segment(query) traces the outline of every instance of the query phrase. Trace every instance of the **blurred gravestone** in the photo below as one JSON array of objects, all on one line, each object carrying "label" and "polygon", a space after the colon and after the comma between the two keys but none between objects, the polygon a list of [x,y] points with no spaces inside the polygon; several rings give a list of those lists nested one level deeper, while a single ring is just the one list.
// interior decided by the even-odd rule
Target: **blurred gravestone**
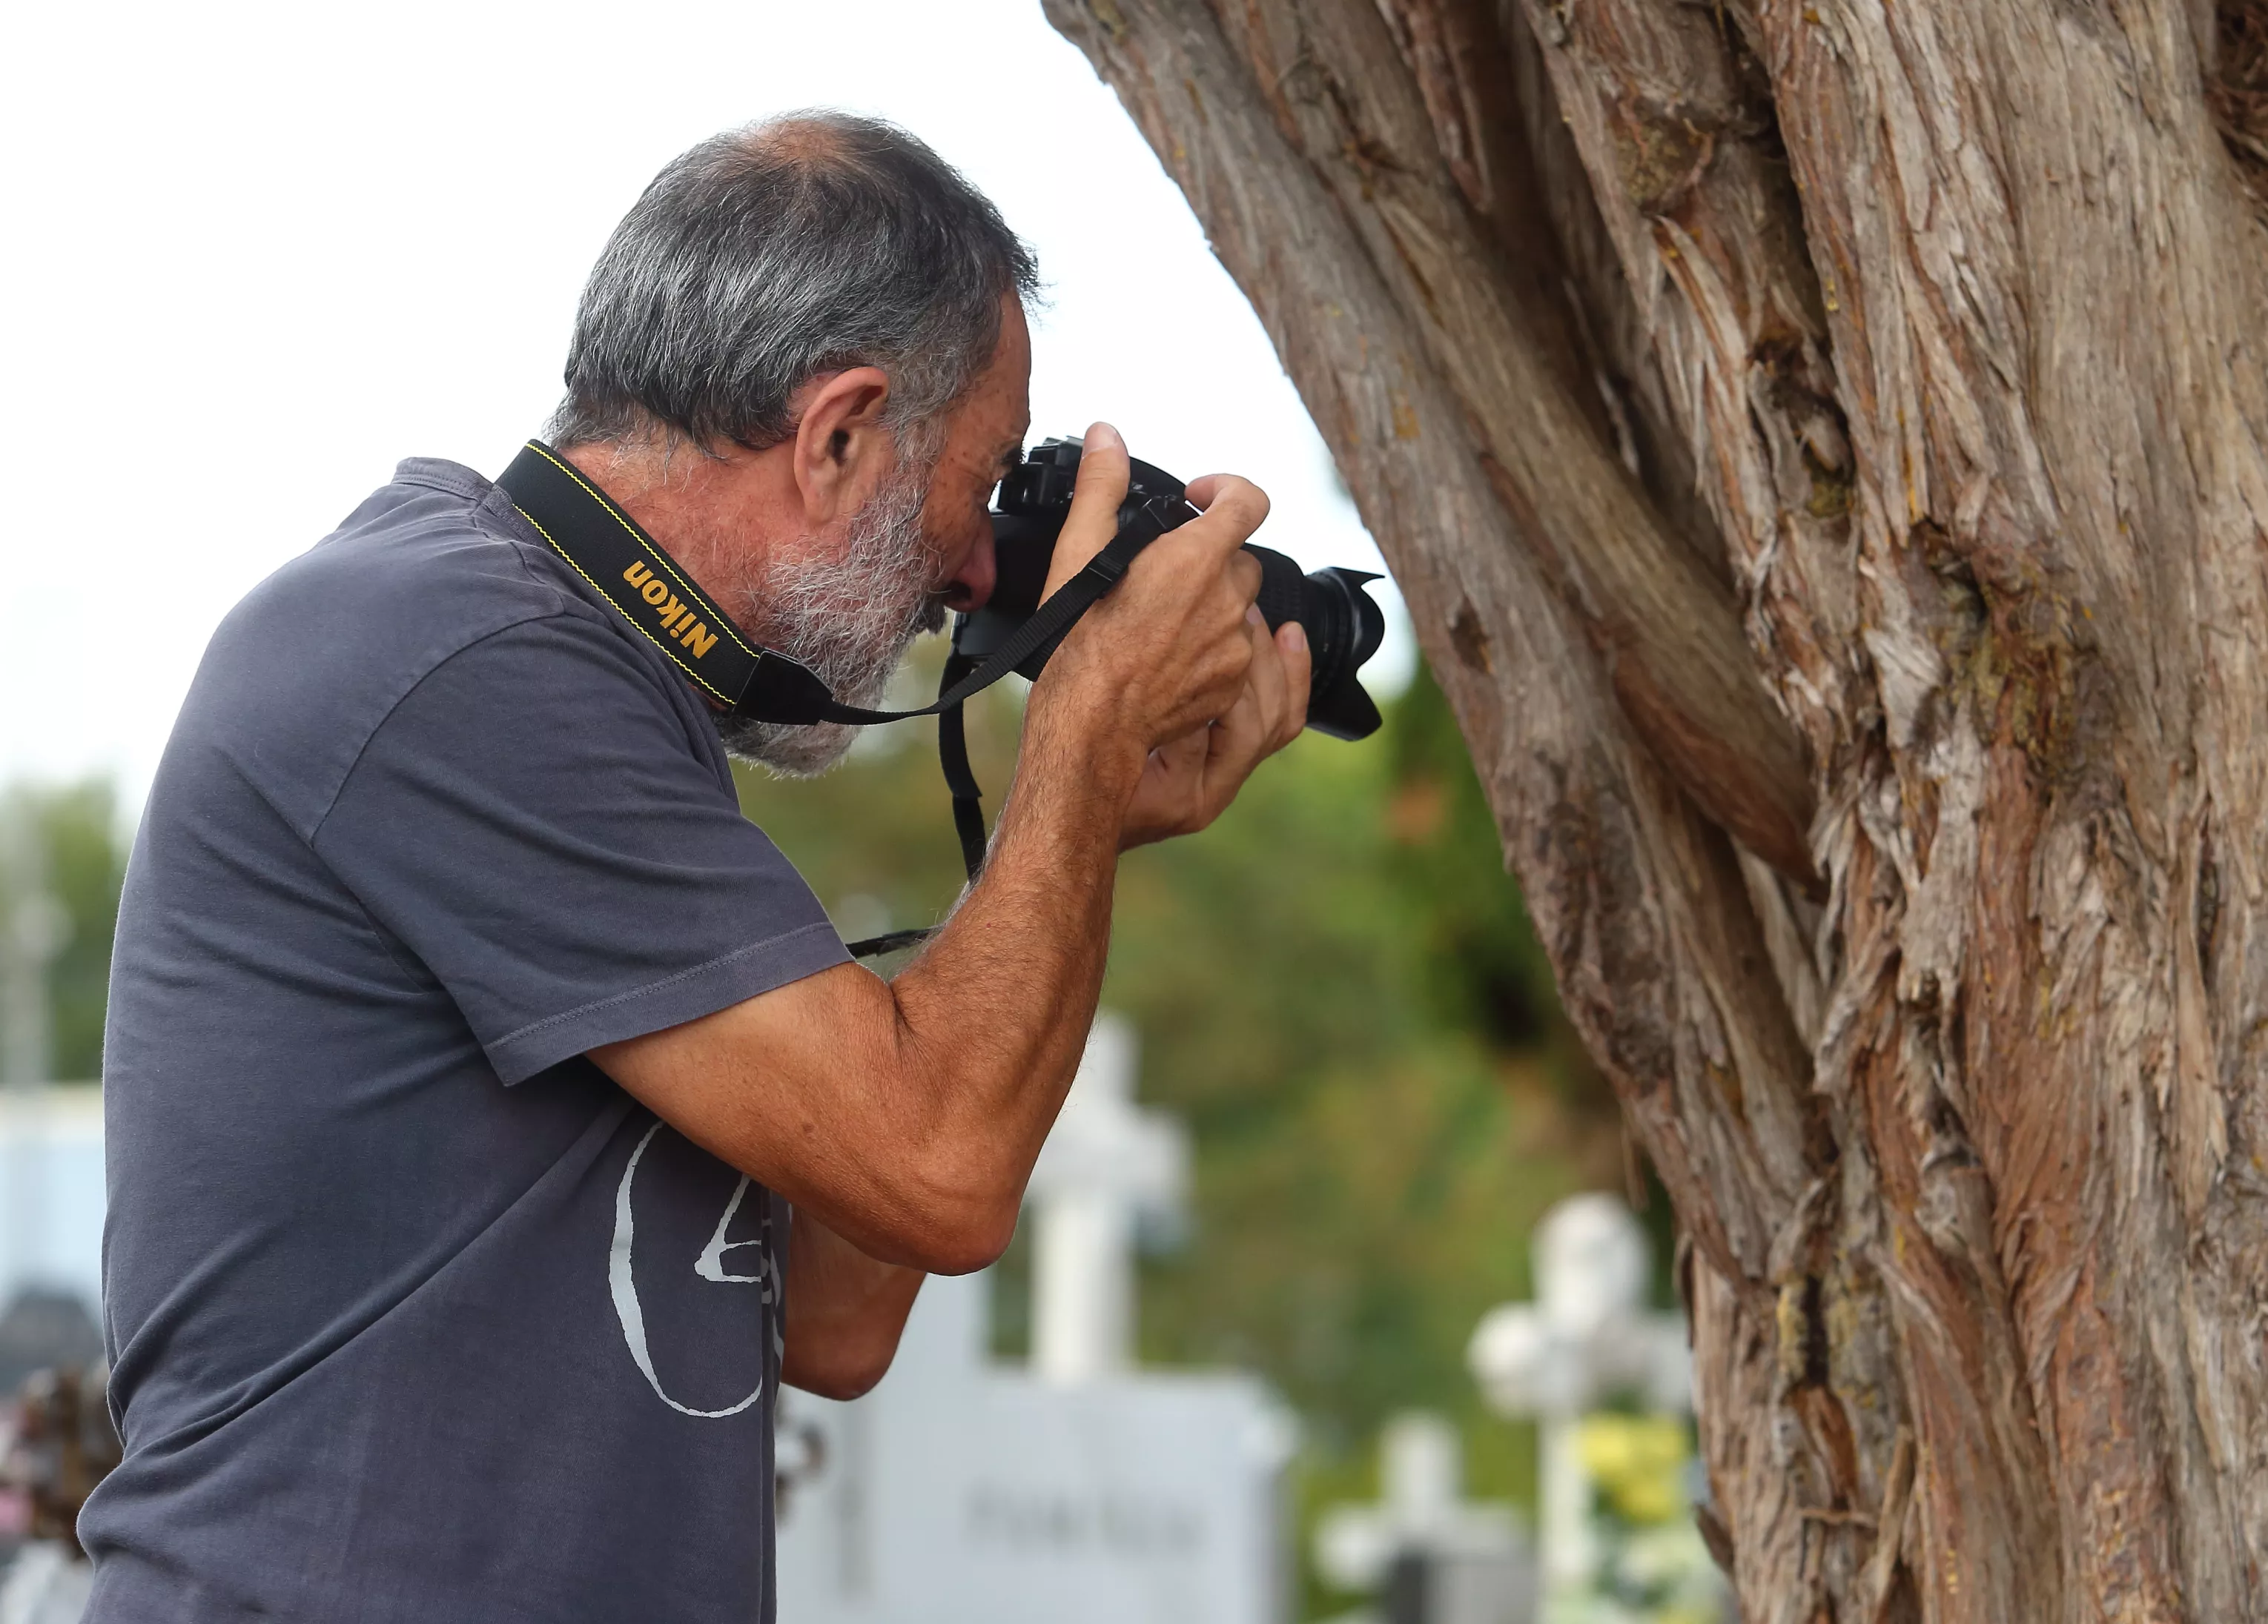
[{"label": "blurred gravestone", "polygon": [[1264,1386],[1249,1376],[1133,1370],[1130,1249],[1137,1224],[1168,1208],[1182,1178],[1177,1133],[1131,1105],[1131,1037],[1106,1018],[1094,1037],[1031,1194],[1041,1231],[1034,1318],[1045,1370],[1008,1365],[988,1357],[988,1277],[933,1278],[924,1284],[890,1376],[867,1398],[841,1405],[789,1392],[781,1403],[780,1617],[799,1624],[1280,1624],[1285,1603],[1281,1471],[1289,1451],[1288,1422]]},{"label": "blurred gravestone", "polygon": [[1535,1613],[1536,1576],[1528,1544],[1509,1504],[1462,1501],[1461,1450],[1455,1429],[1441,1416],[1411,1413],[1390,1422],[1381,1439],[1381,1501],[1376,1507],[1333,1507],[1318,1524],[1315,1542],[1318,1569],[1340,1589],[1380,1591],[1379,1624],[1531,1624]]},{"label": "blurred gravestone", "polygon": [[1609,1194],[1585,1194],[1565,1199],[1544,1214],[1533,1238],[1535,1302],[1498,1306],[1483,1318],[1469,1348],[1469,1363],[1489,1402],[1500,1415],[1539,1422],[1543,1616],[1546,1621],[1599,1616],[1594,1603],[1613,1584],[1595,1511],[1599,1490],[1581,1447],[1584,1416],[1614,1400],[1633,1400],[1652,1412],[1681,1415],[1691,1411],[1690,1362],[1683,1316],[1651,1312],[1646,1305],[1652,1264],[1644,1232],[1625,1204]]}]

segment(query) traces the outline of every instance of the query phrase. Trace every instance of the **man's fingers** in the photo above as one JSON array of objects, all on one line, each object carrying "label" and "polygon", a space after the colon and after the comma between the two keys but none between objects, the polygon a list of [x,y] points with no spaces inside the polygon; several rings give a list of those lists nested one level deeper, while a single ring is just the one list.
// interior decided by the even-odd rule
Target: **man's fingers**
[{"label": "man's fingers", "polygon": [[1263,581],[1263,570],[1258,558],[1241,547],[1230,555],[1226,566],[1232,582],[1246,604],[1251,604],[1256,598]]},{"label": "man's fingers", "polygon": [[1256,702],[1262,734],[1271,748],[1279,739],[1288,699],[1289,680],[1279,649],[1268,628],[1263,616],[1256,606],[1247,612],[1253,654],[1247,675],[1247,687]]},{"label": "man's fingers", "polygon": [[1243,689],[1235,703],[1212,726],[1204,796],[1205,822],[1210,822],[1234,797],[1261,760],[1286,746],[1304,727],[1310,659],[1304,634],[1292,621],[1271,636],[1256,609],[1249,619],[1253,655]]},{"label": "man's fingers", "polygon": [[1312,653],[1305,629],[1298,621],[1285,621],[1276,632],[1272,640],[1286,681],[1286,714],[1279,744],[1288,744],[1304,727],[1311,692]]},{"label": "man's fingers", "polygon": [[1238,701],[1210,730],[1210,752],[1204,770],[1199,811],[1201,825],[1209,824],[1230,804],[1259,762],[1277,747],[1265,703],[1256,687],[1248,684]]},{"label": "man's fingers", "polygon": [[1241,545],[1256,531],[1270,512],[1270,501],[1263,490],[1240,476],[1224,474],[1206,476],[1185,488],[1189,502],[1203,510],[1201,517],[1189,522],[1173,533],[1195,540],[1201,540],[1224,554]]},{"label": "man's fingers", "polygon": [[1269,510],[1269,502],[1264,491],[1241,476],[1229,474],[1214,474],[1199,477],[1184,487],[1187,499],[1202,511],[1211,511],[1218,497],[1231,488],[1241,488],[1260,498],[1259,518],[1264,520]]},{"label": "man's fingers", "polygon": [[1193,731],[1160,745],[1154,753],[1159,759],[1160,767],[1169,772],[1193,772],[1202,762],[1208,748],[1207,728],[1201,726]]},{"label": "man's fingers", "polygon": [[1256,609],[1246,619],[1247,670],[1233,700],[1211,723],[1176,735],[1153,748],[1128,827],[1126,844],[1134,845],[1204,828],[1232,802],[1261,761],[1287,745],[1304,727],[1311,660],[1303,630],[1289,621],[1272,636]]},{"label": "man's fingers", "polygon": [[1116,514],[1125,496],[1131,472],[1123,439],[1110,423],[1098,422],[1090,426],[1084,438],[1072,501],[1053,552],[1044,595],[1049,595],[1086,565],[1117,533]]},{"label": "man's fingers", "polygon": [[1184,833],[1202,825],[1204,790],[1211,727],[1202,725],[1152,748],[1122,834],[1123,846],[1130,847]]}]

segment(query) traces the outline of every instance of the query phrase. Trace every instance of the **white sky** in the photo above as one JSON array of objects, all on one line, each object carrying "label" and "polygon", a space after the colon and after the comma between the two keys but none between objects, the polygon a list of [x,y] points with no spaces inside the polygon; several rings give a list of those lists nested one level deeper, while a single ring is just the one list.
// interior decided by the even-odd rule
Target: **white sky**
[{"label": "white sky", "polygon": [[[1034,437],[1111,419],[1138,454],[1186,477],[1226,467],[1263,484],[1276,504],[1262,539],[1303,562],[1382,569],[1261,327],[1116,100],[1028,0],[794,6],[758,0],[649,8],[586,4],[63,5],[15,11],[0,137],[11,157],[0,180],[7,250],[0,255],[0,432],[12,482],[0,547],[0,780],[109,770],[137,805],[212,624],[256,580],[325,533],[406,454],[446,455],[492,474],[554,404],[575,298],[603,239],[659,165],[703,136],[770,112],[817,104],[882,114],[914,130],[967,172],[1037,250],[1051,300],[1035,333]],[[1412,657],[1399,613],[1374,675],[1397,685]]]}]

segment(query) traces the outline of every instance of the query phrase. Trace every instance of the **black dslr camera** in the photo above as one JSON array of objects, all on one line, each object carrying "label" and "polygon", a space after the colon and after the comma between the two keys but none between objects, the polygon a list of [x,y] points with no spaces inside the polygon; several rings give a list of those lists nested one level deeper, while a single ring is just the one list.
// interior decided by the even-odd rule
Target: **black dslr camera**
[{"label": "black dslr camera", "polygon": [[[1295,620],[1306,629],[1313,662],[1307,725],[1348,741],[1366,738],[1381,726],[1381,715],[1355,673],[1378,650],[1385,629],[1382,612],[1364,590],[1375,574],[1338,567],[1303,574],[1292,560],[1269,548],[1246,545],[1263,570],[1256,602],[1271,629]],[[958,618],[952,644],[956,654],[976,663],[1002,647],[1038,610],[1057,540],[1069,511],[1082,448],[1077,439],[1049,439],[1002,481],[992,514],[998,580],[985,607]],[[1130,459],[1130,480],[1118,518],[1122,533],[1140,523],[1160,533],[1199,515],[1186,500],[1182,482],[1142,459]],[[1014,669],[1035,679],[1068,629],[1042,643]]]}]

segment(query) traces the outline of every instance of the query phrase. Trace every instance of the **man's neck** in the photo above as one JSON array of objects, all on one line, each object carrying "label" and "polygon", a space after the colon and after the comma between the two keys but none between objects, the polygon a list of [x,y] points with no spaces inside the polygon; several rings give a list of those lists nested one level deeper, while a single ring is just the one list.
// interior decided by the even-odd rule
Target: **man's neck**
[{"label": "man's neck", "polygon": [[587,443],[561,449],[560,454],[596,484],[656,540],[712,599],[727,602],[733,584],[762,569],[779,538],[798,533],[795,512],[782,497],[793,498],[793,481],[780,447],[756,453],[734,445],[717,455],[683,443],[631,440]]}]

